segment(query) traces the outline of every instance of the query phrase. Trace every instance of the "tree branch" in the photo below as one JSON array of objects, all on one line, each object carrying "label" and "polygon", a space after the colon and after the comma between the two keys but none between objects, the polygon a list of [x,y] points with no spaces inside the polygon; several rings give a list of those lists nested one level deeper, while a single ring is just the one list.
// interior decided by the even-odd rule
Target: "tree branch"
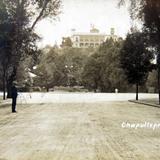
[{"label": "tree branch", "polygon": [[39,14],[35,21],[33,23],[31,27],[31,32],[33,30],[37,23],[43,15],[44,12],[49,1],[50,0],[44,0],[44,1],[42,9]]}]

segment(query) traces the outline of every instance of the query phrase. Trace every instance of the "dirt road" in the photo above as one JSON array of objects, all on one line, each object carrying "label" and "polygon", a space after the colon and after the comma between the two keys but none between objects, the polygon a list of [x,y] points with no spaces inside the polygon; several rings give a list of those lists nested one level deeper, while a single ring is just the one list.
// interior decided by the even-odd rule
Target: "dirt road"
[{"label": "dirt road", "polygon": [[146,122],[144,121],[156,123],[160,122],[160,109],[142,105],[126,102],[107,102],[103,103],[98,103],[94,104],[90,103],[60,104],[45,104],[37,105],[39,104],[19,106],[17,114],[11,114],[9,108],[0,108],[0,160],[160,160],[160,129],[155,130],[144,128],[139,129],[123,128],[121,126],[123,122],[137,123]]}]

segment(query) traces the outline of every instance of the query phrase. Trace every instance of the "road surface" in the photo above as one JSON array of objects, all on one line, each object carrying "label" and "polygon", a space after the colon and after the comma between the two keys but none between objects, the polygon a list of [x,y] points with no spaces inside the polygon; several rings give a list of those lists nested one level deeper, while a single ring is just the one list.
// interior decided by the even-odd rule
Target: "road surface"
[{"label": "road surface", "polygon": [[30,104],[25,105],[19,104],[18,107],[18,113],[14,114],[10,113],[10,108],[5,107],[0,109],[0,160],[160,160],[160,129],[154,129],[156,130],[145,128],[134,129],[128,128],[122,128],[122,122],[139,123],[148,122],[155,123],[160,121],[160,109],[156,108],[123,101],[119,102],[118,101],[112,102],[107,102],[85,103],[64,103]]},{"label": "road surface", "polygon": [[[19,103],[27,104],[28,103],[36,103],[34,104],[41,103],[80,103],[93,103],[97,102],[116,101],[127,101],[133,99],[135,99],[136,96],[135,93],[117,93],[119,94],[113,93],[78,93],[80,92],[74,93],[62,93],[52,92],[46,93],[40,92],[38,93],[19,93],[18,100]],[[150,94],[140,93],[139,96],[140,99],[156,98],[158,101],[158,94]]]}]

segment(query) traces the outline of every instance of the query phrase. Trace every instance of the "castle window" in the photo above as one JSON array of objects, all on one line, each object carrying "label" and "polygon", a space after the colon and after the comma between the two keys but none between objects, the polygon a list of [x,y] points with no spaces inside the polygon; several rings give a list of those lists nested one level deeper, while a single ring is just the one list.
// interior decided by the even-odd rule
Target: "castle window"
[{"label": "castle window", "polygon": [[76,42],[80,41],[79,40],[77,36],[76,38]]}]

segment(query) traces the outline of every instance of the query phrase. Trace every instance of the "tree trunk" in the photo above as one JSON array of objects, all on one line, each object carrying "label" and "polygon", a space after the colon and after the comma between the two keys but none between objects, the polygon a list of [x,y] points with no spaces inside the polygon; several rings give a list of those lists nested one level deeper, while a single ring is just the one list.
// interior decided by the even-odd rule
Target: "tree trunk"
[{"label": "tree trunk", "polygon": [[7,98],[12,98],[11,94],[12,82],[8,82],[7,85]]},{"label": "tree trunk", "polygon": [[12,86],[14,80],[16,80],[16,76],[17,68],[15,67],[14,66],[13,71],[11,75],[7,80],[7,98],[12,98],[11,94],[11,90]]},{"label": "tree trunk", "polygon": [[136,100],[138,100],[138,98],[139,86],[137,82],[136,87]]},{"label": "tree trunk", "polygon": [[47,5],[47,4],[50,2],[45,0],[43,3],[42,9],[39,14],[35,21],[33,23],[31,27],[31,32],[33,30],[37,23],[41,18],[42,17]]},{"label": "tree trunk", "polygon": [[158,65],[158,95],[159,93],[158,98],[159,96],[158,100],[159,105],[160,103],[160,69]]},{"label": "tree trunk", "polygon": [[6,98],[6,71],[4,66],[3,71],[3,100],[7,99]]},{"label": "tree trunk", "polygon": [[96,79],[95,79],[94,92],[97,93],[98,85],[98,83]]},{"label": "tree trunk", "polygon": [[158,85],[158,93],[159,95],[158,94],[158,98],[159,96],[158,101],[160,105],[160,54],[158,54],[157,57],[157,65],[158,79],[158,83],[157,81]]}]

